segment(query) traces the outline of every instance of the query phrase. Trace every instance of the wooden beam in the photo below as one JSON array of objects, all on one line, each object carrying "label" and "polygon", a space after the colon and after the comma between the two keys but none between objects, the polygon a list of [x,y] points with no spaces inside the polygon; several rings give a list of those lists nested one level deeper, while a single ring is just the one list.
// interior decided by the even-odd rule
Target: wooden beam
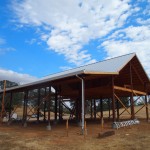
[{"label": "wooden beam", "polygon": [[141,95],[146,95],[146,92],[138,91],[139,90],[134,90],[127,88],[116,86],[114,86],[115,91],[116,90],[125,91],[123,92],[128,92],[133,93],[131,92]]},{"label": "wooden beam", "polygon": [[114,95],[121,104],[130,115],[131,115],[127,108],[126,107],[120,99],[115,93]]},{"label": "wooden beam", "polygon": [[91,71],[87,71],[83,74],[87,74],[98,75],[119,75],[119,73],[117,72],[97,72]]},{"label": "wooden beam", "polygon": [[140,110],[146,106],[145,103],[140,109],[135,112],[136,115]]},{"label": "wooden beam", "polygon": [[142,84],[144,85],[144,83],[141,77],[134,66],[131,64],[131,66],[135,72],[139,79]]}]

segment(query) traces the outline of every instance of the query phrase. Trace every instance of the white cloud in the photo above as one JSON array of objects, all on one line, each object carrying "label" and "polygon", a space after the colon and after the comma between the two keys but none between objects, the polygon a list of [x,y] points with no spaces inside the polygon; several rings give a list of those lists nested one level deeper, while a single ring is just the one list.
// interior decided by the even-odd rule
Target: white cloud
[{"label": "white cloud", "polygon": [[150,25],[150,18],[145,20],[141,19],[143,18],[138,18],[137,21],[139,24],[146,25]]},{"label": "white cloud", "polygon": [[64,71],[66,70],[73,69],[71,67],[67,66],[61,66],[60,69]]},{"label": "white cloud", "polygon": [[144,15],[150,15],[150,0],[147,1],[148,5],[147,3],[146,7],[143,12]]},{"label": "white cloud", "polygon": [[0,81],[5,80],[7,80],[21,84],[23,84],[35,81],[39,78],[37,78],[27,74],[22,74],[17,72],[11,71],[13,70],[8,70],[0,68]]},{"label": "white cloud", "polygon": [[4,53],[11,51],[15,51],[15,48],[6,46],[6,40],[5,39],[0,37],[0,56],[2,54],[6,54]]},{"label": "white cloud", "polygon": [[33,38],[29,40],[24,41],[27,43],[30,45],[31,45],[37,42],[38,41],[34,38]]},{"label": "white cloud", "polygon": [[11,51],[15,51],[15,49],[11,47],[3,47],[1,48],[0,46],[0,54],[5,54],[7,52]]},{"label": "white cloud", "polygon": [[96,0],[90,1],[92,0],[56,0],[58,1],[50,0],[24,0],[17,2],[13,2],[13,8],[17,16],[18,21],[22,24],[32,25],[36,27],[42,27],[42,32],[41,39],[45,41],[49,47],[49,49],[54,51],[59,54],[64,55],[67,61],[74,64],[78,66],[89,62],[93,62],[97,61],[91,57],[91,52],[84,49],[84,45],[88,44],[89,41],[99,38],[106,35],[111,31],[123,25],[130,14],[130,10],[131,6],[128,4],[129,0],[117,0],[113,1],[107,0],[102,0],[100,1]]},{"label": "white cloud", "polygon": [[[149,65],[150,59],[150,54],[149,50],[150,44],[150,29],[148,16],[150,13],[150,6],[149,1],[145,1],[147,4],[144,6],[140,4],[144,1],[138,1],[130,4],[131,0],[76,0],[35,0],[22,0],[24,1],[13,2],[13,9],[17,17],[16,18],[21,25],[24,25],[36,27],[38,31],[37,33],[40,34],[40,38],[48,44],[49,50],[52,50],[60,55],[64,55],[67,61],[78,66],[92,62],[97,61],[91,57],[92,50],[84,49],[84,45],[86,45],[90,42],[99,39],[102,43],[99,47],[103,48],[107,55],[107,57],[112,57],[132,52],[136,52],[140,58],[144,66],[150,75],[150,69]],[[146,15],[142,18],[142,15]]]},{"label": "white cloud", "polygon": [[[127,28],[122,30],[119,30],[112,35],[111,38],[102,43],[102,45],[105,49],[107,53],[107,56],[110,57],[118,56],[124,54],[133,52],[137,52],[136,53],[140,59],[148,74],[150,75],[150,69],[149,65],[150,59],[150,50],[149,52],[150,44],[150,26],[141,26],[135,27],[131,26]],[[123,39],[115,40],[121,35],[119,34],[123,34],[124,35]]]}]

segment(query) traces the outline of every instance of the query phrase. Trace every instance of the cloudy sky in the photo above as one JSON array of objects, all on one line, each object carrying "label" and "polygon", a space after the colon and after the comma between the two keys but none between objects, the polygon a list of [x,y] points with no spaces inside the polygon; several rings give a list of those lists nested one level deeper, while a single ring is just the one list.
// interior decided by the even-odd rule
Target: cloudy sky
[{"label": "cloudy sky", "polygon": [[148,74],[150,75],[150,4],[150,0],[75,0],[1,0],[0,3],[0,80],[7,79],[22,83],[30,82],[49,74],[58,72],[63,70],[106,59],[112,57],[129,53],[135,52],[141,61]]}]

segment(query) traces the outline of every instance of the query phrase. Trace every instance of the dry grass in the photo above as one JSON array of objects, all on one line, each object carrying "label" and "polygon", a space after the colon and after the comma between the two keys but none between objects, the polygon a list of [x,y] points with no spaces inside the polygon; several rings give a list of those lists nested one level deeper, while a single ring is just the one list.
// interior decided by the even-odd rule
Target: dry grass
[{"label": "dry grass", "polygon": [[[145,150],[150,149],[150,124],[145,121],[144,119],[140,119],[141,123],[140,124],[125,128],[122,128],[118,130],[115,130],[115,135],[101,139],[97,138],[98,133],[101,131],[100,126],[100,122],[99,120],[94,123],[90,121],[87,121],[87,126],[88,134],[85,139],[80,133],[80,128],[75,124],[69,124],[69,134],[68,138],[67,136],[65,128],[65,123],[62,124],[52,125],[52,131],[46,131],[46,124],[42,123],[40,124],[30,123],[27,128],[23,128],[20,124],[13,124],[10,126],[3,124],[0,125],[0,150],[21,150],[19,149],[26,150],[50,150],[48,149],[57,150],[112,150]],[[111,122],[105,120],[104,128],[104,132],[105,131],[111,128]],[[145,108],[137,115],[141,116],[145,115]]]}]

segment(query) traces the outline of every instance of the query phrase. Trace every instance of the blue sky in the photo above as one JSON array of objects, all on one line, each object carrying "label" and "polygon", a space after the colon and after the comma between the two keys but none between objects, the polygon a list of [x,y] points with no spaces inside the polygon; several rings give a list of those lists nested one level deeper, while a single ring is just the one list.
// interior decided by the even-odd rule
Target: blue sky
[{"label": "blue sky", "polygon": [[150,76],[150,69],[149,65],[150,59],[150,0],[139,0],[135,1],[127,0],[84,0],[41,0],[1,0],[0,3],[0,80],[8,79],[16,82],[25,83],[33,81],[49,74],[59,72],[63,70],[80,66],[86,64],[129,53],[135,52],[141,61],[146,71]]}]

